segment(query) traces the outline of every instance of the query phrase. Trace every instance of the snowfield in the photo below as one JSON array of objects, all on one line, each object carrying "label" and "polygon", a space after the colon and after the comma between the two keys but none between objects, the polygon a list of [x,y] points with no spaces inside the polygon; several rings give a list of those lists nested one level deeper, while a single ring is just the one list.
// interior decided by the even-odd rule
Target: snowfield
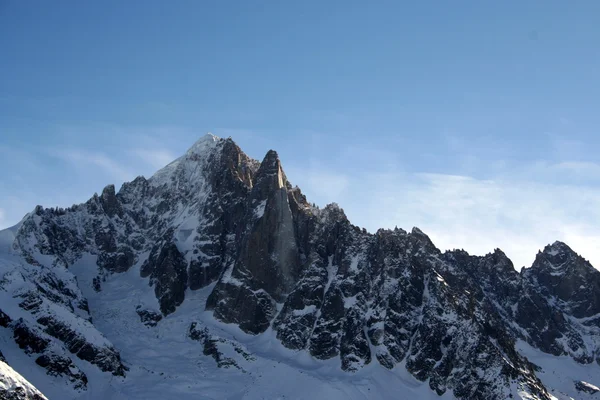
[{"label": "snowfield", "polygon": [[[150,328],[143,325],[135,311],[136,306],[158,310],[156,299],[150,287],[139,279],[139,266],[123,274],[113,275],[103,283],[103,292],[95,293],[90,284],[93,274],[86,274],[89,264],[95,269],[95,264],[88,259],[72,267],[89,301],[94,323],[120,351],[124,361],[130,370],[124,380],[108,380],[102,388],[92,388],[89,393],[96,392],[92,397],[80,397],[87,399],[109,398],[114,399],[162,399],[166,398],[189,399],[368,399],[376,398],[385,399],[411,398],[426,399],[453,399],[451,395],[440,397],[430,390],[427,383],[419,382],[400,365],[391,372],[375,363],[352,375],[339,370],[339,358],[321,362],[313,359],[303,351],[292,351],[283,347],[271,329],[260,336],[247,335],[236,326],[215,321],[211,312],[204,311],[204,304],[213,286],[187,293],[185,303],[174,313],[163,319],[156,327]],[[202,354],[202,345],[189,338],[188,333],[191,322],[196,322],[224,340],[239,344],[255,359],[247,360],[228,343],[218,347],[226,356],[234,359],[240,368],[218,368],[212,358]]]}]

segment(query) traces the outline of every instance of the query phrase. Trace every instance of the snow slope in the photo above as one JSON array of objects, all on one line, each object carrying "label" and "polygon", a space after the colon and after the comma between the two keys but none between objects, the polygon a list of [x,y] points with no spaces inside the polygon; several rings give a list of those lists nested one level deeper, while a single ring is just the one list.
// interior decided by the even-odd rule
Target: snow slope
[{"label": "snow slope", "polygon": [[47,398],[17,372],[4,362],[0,361],[0,399],[21,400],[44,400]]},{"label": "snow slope", "polygon": [[[82,399],[162,399],[166,398],[193,399],[366,399],[374,398],[387,399],[407,398],[430,399],[452,399],[450,393],[440,397],[430,390],[426,382],[419,382],[400,365],[393,372],[374,364],[352,375],[339,370],[339,360],[317,361],[302,351],[292,351],[284,348],[271,331],[259,336],[248,335],[234,325],[224,324],[214,319],[211,312],[204,310],[204,303],[213,286],[196,291],[189,291],[184,304],[154,327],[144,326],[135,311],[137,306],[159,309],[151,288],[139,276],[138,265],[125,273],[108,277],[100,294],[92,290],[93,269],[95,265],[91,259],[85,259],[72,267],[89,302],[94,323],[121,352],[122,357],[129,370],[126,378],[108,381],[101,387],[92,388]],[[228,357],[233,358],[239,367],[219,368],[212,358],[203,354],[201,344],[191,339],[188,334],[192,322],[209,329],[211,333],[224,341],[218,348]],[[247,360],[234,349],[238,346],[253,356]]]}]

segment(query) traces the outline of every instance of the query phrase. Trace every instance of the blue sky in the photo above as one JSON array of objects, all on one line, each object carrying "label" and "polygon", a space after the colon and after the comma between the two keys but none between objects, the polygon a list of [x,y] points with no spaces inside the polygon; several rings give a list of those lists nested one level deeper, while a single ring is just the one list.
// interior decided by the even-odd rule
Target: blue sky
[{"label": "blue sky", "polygon": [[250,155],[260,160],[270,147],[278,151],[290,180],[320,205],[336,200],[355,223],[374,230],[380,227],[421,227],[442,249],[458,247],[480,255],[500,246],[519,266],[531,264],[538,249],[559,238],[600,266],[600,167],[598,163],[600,108],[600,1],[527,1],[380,2],[330,1],[275,2],[142,1],[58,2],[0,0],[0,227],[11,226],[37,204],[64,206],[84,201],[108,183],[119,184],[138,175],[148,175],[180,154],[205,132],[232,138]]}]

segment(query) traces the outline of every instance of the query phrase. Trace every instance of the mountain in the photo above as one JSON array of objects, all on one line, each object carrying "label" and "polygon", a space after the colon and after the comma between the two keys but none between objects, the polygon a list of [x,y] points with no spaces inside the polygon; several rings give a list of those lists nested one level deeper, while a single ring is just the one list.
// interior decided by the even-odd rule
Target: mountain
[{"label": "mountain", "polygon": [[19,374],[4,362],[0,359],[0,398],[7,400],[48,400],[41,393]]},{"label": "mountain", "polygon": [[277,153],[271,149],[260,163],[247,156],[232,140],[205,135],[180,157],[149,178],[139,177],[116,190],[111,184],[83,204],[64,209],[37,207],[16,226],[0,232],[0,349],[8,363],[51,399],[278,398],[559,399],[595,398],[600,379],[600,273],[564,243],[557,242],[541,250],[532,266],[518,273],[501,249],[479,258],[460,250],[441,252],[421,230],[382,230],[372,233],[352,224],[337,204],[315,207],[287,179]]}]

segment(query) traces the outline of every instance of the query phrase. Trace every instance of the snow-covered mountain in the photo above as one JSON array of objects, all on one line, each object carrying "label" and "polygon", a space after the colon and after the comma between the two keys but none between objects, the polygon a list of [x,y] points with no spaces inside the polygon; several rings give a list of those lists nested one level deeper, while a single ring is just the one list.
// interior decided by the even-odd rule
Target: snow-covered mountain
[{"label": "snow-covered mountain", "polygon": [[440,252],[423,231],[383,230],[372,233],[351,224],[339,206],[314,207],[287,179],[276,151],[269,151],[261,163],[248,157],[232,140],[207,135],[194,144],[187,153],[147,179],[139,177],[116,192],[112,184],[83,204],[66,209],[45,209],[39,206],[14,227],[0,232],[0,350],[4,360],[50,399],[216,399],[227,398],[362,399],[367,398],[550,399],[596,399],[600,378],[600,272],[560,241],[539,252],[532,267],[518,273],[502,250],[478,258],[460,250]]},{"label": "snow-covered mountain", "polygon": [[46,397],[44,396],[25,379],[2,360],[0,360],[0,399],[11,400],[46,400]]}]

